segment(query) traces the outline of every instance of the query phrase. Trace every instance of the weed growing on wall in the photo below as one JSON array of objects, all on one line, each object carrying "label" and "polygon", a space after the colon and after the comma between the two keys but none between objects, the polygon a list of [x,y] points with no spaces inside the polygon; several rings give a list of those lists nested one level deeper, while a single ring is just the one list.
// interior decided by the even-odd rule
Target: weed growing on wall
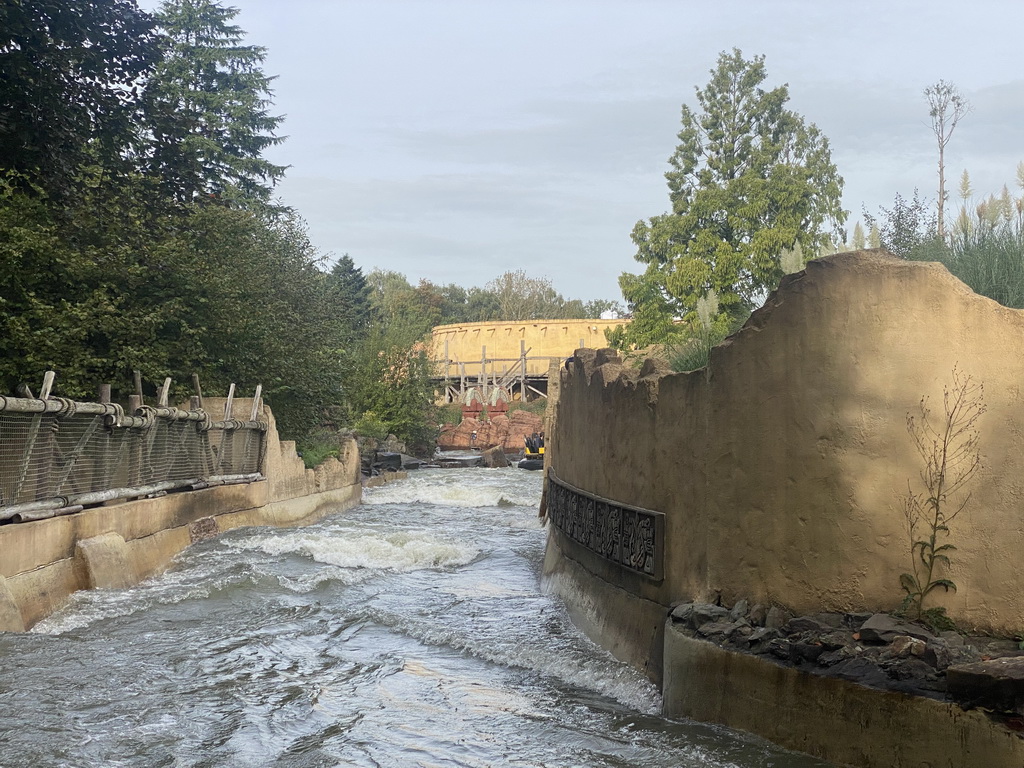
[{"label": "weed growing on wall", "polygon": [[956,583],[941,574],[950,563],[949,555],[957,548],[950,542],[950,525],[969,503],[971,495],[963,491],[981,466],[977,421],[986,410],[983,385],[954,366],[951,385],[944,386],[942,419],[936,422],[925,396],[921,400],[918,414],[908,413],[907,427],[923,463],[918,488],[910,482],[903,506],[909,538],[912,570],[900,576],[900,584],[905,592],[904,611],[919,619],[926,618],[933,624],[940,624],[945,617],[942,609],[925,610],[924,603],[929,594],[937,589],[956,591]]}]

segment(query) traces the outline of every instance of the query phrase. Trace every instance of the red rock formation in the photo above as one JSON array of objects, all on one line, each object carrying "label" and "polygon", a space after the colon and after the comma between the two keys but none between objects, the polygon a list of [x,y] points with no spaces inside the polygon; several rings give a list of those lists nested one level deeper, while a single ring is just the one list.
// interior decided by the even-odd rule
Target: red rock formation
[{"label": "red rock formation", "polygon": [[[481,449],[494,446],[501,446],[506,453],[517,453],[523,451],[525,437],[534,433],[543,431],[543,419],[539,416],[520,409],[507,414],[494,414],[487,421],[474,418],[465,418],[460,425],[446,425],[442,430],[437,444],[442,450],[476,448]],[[475,442],[472,437],[474,430],[476,434]]]}]

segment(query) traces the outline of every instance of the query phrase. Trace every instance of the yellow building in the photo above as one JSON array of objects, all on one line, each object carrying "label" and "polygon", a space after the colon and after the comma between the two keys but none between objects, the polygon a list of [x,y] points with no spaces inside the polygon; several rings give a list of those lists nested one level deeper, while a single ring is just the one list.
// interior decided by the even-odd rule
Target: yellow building
[{"label": "yellow building", "polygon": [[559,320],[535,320],[511,322],[492,321],[438,326],[433,328],[431,357],[440,364],[439,375],[457,379],[460,375],[479,378],[483,368],[488,376],[500,376],[526,357],[526,375],[546,375],[551,360],[565,360],[579,347],[600,348],[608,346],[605,331],[626,324],[626,320],[563,319]]}]

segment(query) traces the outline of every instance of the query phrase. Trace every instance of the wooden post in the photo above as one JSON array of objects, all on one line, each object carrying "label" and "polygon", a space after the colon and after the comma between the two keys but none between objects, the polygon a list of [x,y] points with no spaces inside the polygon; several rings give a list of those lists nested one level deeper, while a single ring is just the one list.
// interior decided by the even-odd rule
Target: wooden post
[{"label": "wooden post", "polygon": [[42,386],[39,397],[40,400],[45,400],[49,399],[55,378],[55,372],[51,370],[45,372]]},{"label": "wooden post", "polygon": [[195,398],[197,403],[196,408],[201,409],[203,406],[203,397],[199,378],[198,374],[193,373],[192,376],[193,388],[195,392]]},{"label": "wooden post", "polygon": [[520,388],[521,402],[525,405],[527,402],[527,388],[526,383],[527,367],[525,343],[525,339],[520,339],[520,363],[521,367],[520,378]]},{"label": "wooden post", "polygon": [[488,394],[487,389],[486,356],[486,346],[482,346],[481,357],[481,372],[480,377],[481,395],[485,402]]},{"label": "wooden post", "polygon": [[128,409],[130,414],[134,415],[142,405],[142,398],[139,394],[134,394],[129,396],[129,404]]},{"label": "wooden post", "polygon": [[107,383],[103,383],[98,386],[98,402],[105,404],[111,403],[111,384]]},{"label": "wooden post", "polygon": [[140,406],[143,401],[143,395],[141,373],[139,370],[133,370],[133,376],[135,395],[140,399]]},{"label": "wooden post", "polygon": [[172,381],[171,377],[166,377],[159,393],[158,403],[158,407],[169,407],[169,391]]},{"label": "wooden post", "polygon": [[231,419],[233,407],[233,401],[235,390],[235,384],[231,382],[224,408],[224,420],[226,421]]},{"label": "wooden post", "polygon": [[[466,378],[465,363],[459,363],[460,379],[460,390],[459,394],[460,398],[461,403],[465,395],[466,383]],[[465,404],[464,402],[461,404]]]},{"label": "wooden post", "polygon": [[250,417],[249,421],[256,421],[259,412],[259,408],[262,394],[262,384],[258,384],[255,391]]}]

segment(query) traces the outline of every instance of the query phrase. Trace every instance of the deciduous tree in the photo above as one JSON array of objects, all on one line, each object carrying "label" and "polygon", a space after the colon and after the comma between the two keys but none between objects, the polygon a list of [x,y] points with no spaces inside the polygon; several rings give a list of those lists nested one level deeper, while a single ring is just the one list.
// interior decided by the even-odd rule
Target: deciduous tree
[{"label": "deciduous tree", "polygon": [[924,94],[928,103],[931,126],[936,139],[938,150],[938,174],[937,231],[939,238],[945,239],[944,212],[947,196],[945,185],[945,150],[959,121],[970,111],[970,105],[954,85],[943,80],[939,81],[933,85],[926,88]]},{"label": "deciduous tree", "polygon": [[672,211],[638,223],[631,234],[637,247],[636,260],[648,266],[642,276],[623,275],[619,282],[635,317],[649,315],[659,318],[645,328],[665,328],[665,317],[682,317],[694,311],[698,300],[714,289],[724,312],[734,315],[744,312],[783,276],[778,260],[782,251],[798,242],[811,254],[829,242],[847,216],[840,203],[843,182],[832,162],[828,140],[817,127],[786,107],[790,95],[786,84],[767,91],[762,86],[766,78],[763,55],[746,60],[737,49],[721,54],[707,86],[696,89],[697,109],[684,104],[679,139],[667,176]]}]

